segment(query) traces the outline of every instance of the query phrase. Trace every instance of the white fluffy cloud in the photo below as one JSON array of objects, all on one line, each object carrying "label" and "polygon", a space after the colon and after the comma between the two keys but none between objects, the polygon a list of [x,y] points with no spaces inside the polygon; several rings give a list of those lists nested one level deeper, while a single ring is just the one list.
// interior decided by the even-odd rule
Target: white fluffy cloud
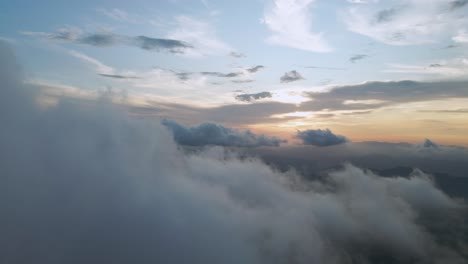
[{"label": "white fluffy cloud", "polygon": [[302,50],[316,52],[327,52],[331,51],[331,48],[324,38],[322,33],[314,32],[312,29],[312,18],[310,14],[314,0],[274,0],[272,4],[266,10],[262,21],[270,30],[272,35],[268,37],[267,42],[271,44],[279,45]]}]

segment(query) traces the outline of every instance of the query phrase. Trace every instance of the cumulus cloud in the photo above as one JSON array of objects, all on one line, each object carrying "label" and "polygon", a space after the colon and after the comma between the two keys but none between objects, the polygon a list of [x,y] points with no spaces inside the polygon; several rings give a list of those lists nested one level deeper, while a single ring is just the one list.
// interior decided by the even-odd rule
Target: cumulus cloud
[{"label": "cumulus cloud", "polygon": [[293,71],[286,72],[283,76],[280,77],[280,82],[283,83],[287,83],[296,81],[304,79],[300,73],[295,70],[291,70]]},{"label": "cumulus cloud", "polygon": [[323,147],[341,144],[348,142],[348,140],[346,137],[332,133],[329,129],[321,130],[323,129],[319,129],[315,130],[311,129],[310,130],[298,131],[296,137],[296,138],[301,139],[304,145],[311,145]]},{"label": "cumulus cloud", "polygon": [[[456,232],[464,232],[461,204],[438,190],[428,176],[420,173],[410,178],[382,178],[351,165],[329,174],[326,181],[306,181],[294,172],[281,173],[253,158],[237,158],[218,148],[187,154],[178,148],[168,131],[157,122],[145,119],[133,119],[111,104],[106,96],[96,101],[79,101],[61,100],[57,106],[46,110],[37,110],[35,100],[37,90],[23,83],[12,53],[0,43],[0,155],[0,208],[2,215],[0,222],[1,263],[8,263],[196,263],[351,263],[390,259],[403,262],[461,263],[465,261]],[[450,242],[441,234],[450,234]]]},{"label": "cumulus cloud", "polygon": [[277,146],[287,141],[273,137],[271,138],[264,135],[256,135],[248,130],[242,131],[225,127],[221,125],[213,123],[203,123],[193,127],[187,127],[172,120],[166,120],[162,120],[162,124],[169,128],[173,134],[175,141],[183,145],[196,146],[215,145],[224,146],[247,147],[270,146]]},{"label": "cumulus cloud", "polygon": [[248,102],[266,98],[271,98],[272,96],[273,95],[269,92],[258,92],[260,93],[248,94],[240,94],[235,96],[235,99],[241,101],[248,101]]},{"label": "cumulus cloud", "polygon": [[270,30],[272,34],[267,40],[268,43],[274,44],[307,51],[318,52],[327,52],[331,51],[331,48],[324,38],[322,33],[313,32],[311,28],[311,12],[312,6],[315,0],[274,0],[266,10],[262,21]]},{"label": "cumulus cloud", "polygon": [[189,49],[193,49],[192,45],[183,41],[174,39],[156,38],[141,36],[132,37],[115,34],[111,32],[87,33],[83,33],[80,29],[74,28],[63,28],[54,33],[38,32],[22,32],[23,34],[30,35],[37,35],[47,39],[52,40],[82,44],[98,47],[108,47],[118,45],[126,45],[139,47],[144,50],[157,51],[166,51],[172,53],[184,53]]},{"label": "cumulus cloud", "polygon": [[441,42],[455,36],[459,30],[466,28],[468,21],[466,17],[462,15],[467,9],[466,1],[440,1],[436,0],[426,1],[404,0],[398,0],[385,5],[378,4],[354,5],[350,6],[344,15],[345,21],[349,30],[369,37],[381,42],[392,45],[410,45]]}]

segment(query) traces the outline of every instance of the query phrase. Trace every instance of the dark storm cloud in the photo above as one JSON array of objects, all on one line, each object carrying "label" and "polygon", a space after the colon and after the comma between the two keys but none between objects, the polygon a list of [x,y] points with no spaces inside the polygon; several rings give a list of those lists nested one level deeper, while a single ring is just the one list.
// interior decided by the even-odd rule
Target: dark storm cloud
[{"label": "dark storm cloud", "polygon": [[287,83],[296,81],[304,79],[300,73],[295,70],[291,70],[293,71],[286,72],[283,76],[280,77],[280,82],[283,83]]},{"label": "dark storm cloud", "polygon": [[61,29],[54,33],[36,32],[23,32],[23,34],[40,36],[52,40],[56,40],[100,47],[108,47],[118,45],[122,45],[135,46],[144,50],[153,51],[167,51],[171,53],[183,53],[188,49],[195,48],[188,43],[179,40],[159,38],[154,38],[146,36],[137,36],[135,37],[118,35],[110,32],[98,33],[89,33],[83,34],[80,30],[72,28],[64,28],[66,29]]},{"label": "dark storm cloud", "polygon": [[248,102],[266,98],[271,98],[272,96],[273,95],[269,92],[258,92],[260,93],[248,94],[240,94],[235,96],[235,99],[241,101],[246,101]]},{"label": "dark storm cloud", "polygon": [[61,99],[56,106],[45,110],[38,109],[36,103],[38,89],[25,84],[11,50],[0,43],[0,208],[0,222],[0,262],[20,264],[35,263],[61,264],[100,263],[193,263],[257,264],[268,263],[374,263],[383,260],[405,263],[465,263],[463,241],[459,237],[466,237],[462,204],[438,190],[428,175],[418,172],[410,178],[395,177],[384,178],[350,165],[326,175],[326,181],[307,181],[294,171],[284,173],[274,170],[255,158],[238,157],[225,149],[218,147],[187,153],[173,141],[170,132],[156,120],[130,117],[105,97],[95,101],[67,100]]},{"label": "dark storm cloud", "polygon": [[264,135],[256,135],[248,130],[242,131],[230,128],[214,123],[202,123],[196,126],[188,127],[180,124],[172,120],[166,120],[162,120],[162,124],[169,128],[169,129],[173,134],[174,140],[181,145],[195,146],[216,145],[220,146],[243,147],[274,146],[278,146],[282,143],[286,143],[287,141],[273,137],[268,137]]},{"label": "dark storm cloud", "polygon": [[97,75],[104,77],[118,79],[138,79],[141,77],[133,76],[120,75],[114,74],[106,74],[100,73]]},{"label": "dark storm cloud", "polygon": [[[404,103],[426,101],[438,100],[454,98],[468,98],[468,82],[464,81],[428,82],[406,81],[393,81],[391,82],[368,82],[361,84],[335,87],[328,91],[324,92],[312,92],[306,93],[312,100],[301,104],[299,108],[303,111],[318,111],[326,109],[333,110],[356,110],[375,109],[387,106]],[[377,102],[367,103],[366,100],[378,100]],[[351,101],[356,101],[353,103],[348,103]]]},{"label": "dark storm cloud", "polygon": [[323,129],[311,130],[298,131],[295,137],[301,139],[304,145],[312,145],[322,147],[335,145],[342,144],[348,142],[348,140],[346,137],[332,133],[329,129],[321,130]]},{"label": "dark storm cloud", "polygon": [[354,55],[351,57],[349,59],[350,62],[355,63],[360,60],[362,60],[368,57],[368,55],[364,54],[357,54],[355,55]]}]

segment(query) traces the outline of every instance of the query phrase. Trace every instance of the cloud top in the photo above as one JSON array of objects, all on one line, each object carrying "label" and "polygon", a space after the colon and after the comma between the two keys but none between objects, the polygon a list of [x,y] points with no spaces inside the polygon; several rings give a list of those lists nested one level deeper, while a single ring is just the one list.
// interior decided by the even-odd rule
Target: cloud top
[{"label": "cloud top", "polygon": [[162,121],[162,124],[168,128],[172,132],[175,141],[182,145],[196,146],[215,145],[223,146],[246,147],[271,146],[277,146],[287,141],[273,137],[271,138],[264,135],[257,135],[249,131],[250,130],[242,131],[225,127],[221,125],[213,123],[202,123],[193,127],[186,127],[172,120],[167,119]]},{"label": "cloud top", "polygon": [[328,129],[323,130],[321,129],[314,130],[310,130],[298,131],[296,137],[297,138],[301,139],[304,145],[311,145],[323,147],[328,146],[336,145],[345,143],[349,141],[346,137],[332,133],[333,132]]}]

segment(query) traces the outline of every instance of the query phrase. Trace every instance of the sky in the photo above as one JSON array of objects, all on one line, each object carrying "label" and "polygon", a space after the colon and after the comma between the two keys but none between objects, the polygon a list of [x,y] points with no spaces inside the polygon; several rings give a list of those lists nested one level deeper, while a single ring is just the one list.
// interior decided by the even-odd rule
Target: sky
[{"label": "sky", "polygon": [[463,264],[468,262],[468,116],[467,0],[407,0],[395,1],[361,0],[334,1],[316,0],[227,1],[42,1],[2,0],[0,10],[0,264],[190,263],[305,264],[399,263]]},{"label": "sky", "polygon": [[186,126],[195,126],[204,122],[211,122],[287,140],[289,145],[305,140],[296,133],[311,130],[330,131],[351,141],[422,142],[427,138],[446,145],[468,145],[468,56],[468,1],[462,0],[341,0],[292,0],[216,1],[212,0],[122,1],[80,1],[76,3],[60,1],[4,1],[0,5],[0,39],[11,45],[23,68],[24,81],[35,86],[41,91],[37,101],[44,109],[56,106],[58,97],[93,98],[102,93],[112,92],[119,103],[131,107],[131,113],[138,117],[172,119]]}]

